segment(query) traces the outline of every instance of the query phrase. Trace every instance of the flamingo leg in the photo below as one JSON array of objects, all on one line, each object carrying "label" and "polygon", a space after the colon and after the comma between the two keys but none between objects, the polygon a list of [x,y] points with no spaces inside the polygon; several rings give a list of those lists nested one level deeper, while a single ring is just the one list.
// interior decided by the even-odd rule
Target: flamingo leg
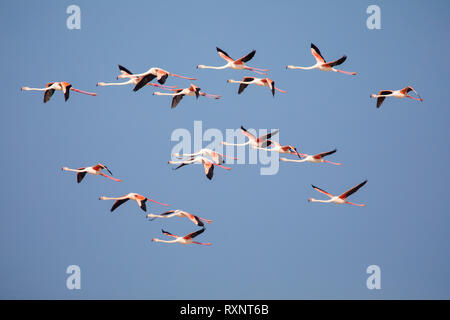
[{"label": "flamingo leg", "polygon": [[156,83],[149,83],[146,85],[149,85],[160,88],[165,89],[172,90],[170,89],[177,88],[177,86],[167,86]]},{"label": "flamingo leg", "polygon": [[212,164],[218,166],[227,170],[231,170],[231,168],[223,166],[219,164],[214,163]]},{"label": "flamingo leg", "polygon": [[103,173],[100,173],[101,176],[108,178],[117,182],[121,182],[122,181],[121,179],[117,179],[107,175]]},{"label": "flamingo leg", "polygon": [[358,73],[354,72],[349,72],[337,69],[332,69],[333,71],[345,74],[351,75],[355,75]]},{"label": "flamingo leg", "polygon": [[151,201],[159,204],[165,206],[169,206],[169,204],[167,204],[161,203],[152,199],[148,198],[146,199],[149,201]]},{"label": "flamingo leg", "polygon": [[202,245],[213,245],[210,243],[203,243],[195,241],[194,241],[191,243]]},{"label": "flamingo leg", "polygon": [[93,96],[97,96],[97,94],[95,93],[93,93],[77,89],[73,88],[70,88],[70,90],[84,94]]},{"label": "flamingo leg", "polygon": [[246,67],[243,69],[247,70],[263,75],[267,75],[267,73],[261,72],[254,69],[256,68]]},{"label": "flamingo leg", "polygon": [[275,86],[275,90],[276,90],[283,93],[287,93],[287,91],[282,90],[276,87]]},{"label": "flamingo leg", "polygon": [[358,204],[347,201],[345,202],[348,204],[357,206],[364,207],[367,205],[363,204]]},{"label": "flamingo leg", "polygon": [[406,95],[406,97],[419,101],[423,101],[423,99],[421,98],[416,98],[409,95]]},{"label": "flamingo leg", "polygon": [[182,76],[175,74],[170,73],[169,75],[172,76],[181,78],[191,80],[196,80],[198,79],[194,78]]},{"label": "flamingo leg", "polygon": [[202,93],[203,96],[209,98],[218,99],[222,96],[218,95],[210,94],[206,93]]},{"label": "flamingo leg", "polygon": [[199,219],[209,224],[213,223],[212,222],[212,220],[201,218],[199,216]]},{"label": "flamingo leg", "polygon": [[324,162],[336,165],[342,165],[342,163],[337,163],[326,160],[323,160]]}]

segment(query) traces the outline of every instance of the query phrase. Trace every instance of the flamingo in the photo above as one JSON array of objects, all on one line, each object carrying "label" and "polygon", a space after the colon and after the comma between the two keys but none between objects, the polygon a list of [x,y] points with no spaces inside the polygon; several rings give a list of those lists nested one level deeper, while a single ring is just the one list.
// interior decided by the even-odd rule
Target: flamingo
[{"label": "flamingo", "polygon": [[246,130],[242,125],[241,127],[241,131],[249,140],[246,142],[242,144],[234,144],[223,141],[222,144],[226,145],[237,146],[244,146],[250,144],[251,147],[255,149],[260,148],[264,148],[271,145],[273,142],[269,139],[280,131],[276,130],[269,133],[261,136],[257,138]]},{"label": "flamingo", "polygon": [[334,148],[334,150],[313,155],[312,155],[301,153],[298,154],[304,159],[299,160],[283,158],[284,157],[280,158],[280,161],[291,162],[305,162],[320,163],[324,163],[324,162],[336,165],[342,165],[341,163],[337,163],[333,162],[323,159],[323,157],[325,157],[334,153],[338,150]]},{"label": "flamingo", "polygon": [[[399,90],[381,90],[377,95],[375,94],[371,94],[372,99],[373,98],[377,98],[377,108],[379,108],[385,99],[386,97],[405,98],[407,97],[415,100],[422,101],[424,101],[423,100],[415,90],[410,86],[408,86],[404,88]],[[411,91],[412,91],[416,94],[417,94],[419,98],[415,98],[407,94]]]},{"label": "flamingo", "polygon": [[259,74],[266,75],[268,74],[260,71],[270,71],[267,69],[263,69],[251,67],[246,66],[245,63],[251,60],[255,54],[257,50],[254,50],[248,54],[236,60],[232,59],[226,52],[217,47],[216,48],[217,52],[221,58],[227,61],[227,64],[219,67],[200,65],[197,66],[197,68],[204,69],[224,69],[229,68],[237,70],[247,70],[252,71]]},{"label": "flamingo", "polygon": [[224,164],[225,162],[224,157],[232,158],[234,160],[239,160],[236,158],[230,157],[220,153],[214,151],[210,149],[202,148],[197,152],[190,154],[180,154],[176,153],[172,155],[179,157],[189,157],[202,156],[206,156],[211,157],[216,164]]},{"label": "flamingo", "polygon": [[168,93],[154,92],[153,95],[157,95],[162,96],[164,95],[169,96],[173,96],[171,107],[171,108],[175,108],[185,95],[190,96],[194,96],[198,99],[199,96],[203,96],[209,98],[218,99],[222,96],[218,95],[209,94],[200,91],[201,89],[197,86],[191,83],[190,87],[182,89],[169,89],[175,92],[173,93]]},{"label": "flamingo", "polygon": [[333,68],[341,64],[346,60],[347,56],[345,55],[341,58],[337,60],[330,62],[326,62],[322,55],[321,54],[319,49],[312,43],[311,44],[311,52],[313,56],[314,56],[316,60],[316,64],[312,66],[308,67],[299,67],[290,65],[286,66],[286,69],[304,69],[302,70],[318,69],[322,71],[331,71],[338,72],[351,75],[355,75],[358,73],[354,72],[348,72]]},{"label": "flamingo", "polygon": [[257,149],[263,150],[281,153],[286,154],[292,154],[296,155],[300,158],[301,158],[300,154],[294,146],[289,145],[285,145],[283,146],[277,142],[272,140],[267,140],[270,141],[270,145],[274,145],[273,146],[272,148],[259,148]]},{"label": "flamingo", "polygon": [[358,190],[367,183],[367,180],[364,181],[358,185],[350,189],[342,194],[338,196],[334,196],[323,190],[313,185],[312,186],[314,189],[330,197],[330,199],[328,200],[318,200],[311,198],[307,201],[312,202],[319,202],[328,203],[333,202],[337,204],[342,204],[346,203],[349,204],[363,207],[367,205],[363,204],[358,204],[347,201],[347,198]]},{"label": "flamingo", "polygon": [[[118,65],[121,75],[128,77],[129,79],[128,81],[119,83],[111,83],[99,82],[98,81],[97,86],[119,86],[131,84],[135,84],[135,85],[142,79],[135,76],[132,76],[132,73],[126,68],[120,65]],[[166,89],[167,88],[176,88],[176,86],[166,86],[155,83],[147,83],[147,85]]]},{"label": "flamingo", "polygon": [[133,200],[137,202],[138,206],[144,211],[146,212],[146,204],[147,200],[150,201],[157,203],[164,206],[170,206],[167,204],[161,203],[136,193],[130,193],[126,195],[121,197],[108,197],[102,196],[98,199],[101,200],[116,200],[111,209],[109,210],[112,212],[118,207],[129,200]]},{"label": "flamingo", "polygon": [[272,79],[268,78],[245,77],[240,81],[233,80],[231,79],[226,81],[229,83],[239,83],[240,85],[238,90],[238,94],[241,94],[249,84],[254,84],[260,86],[264,86],[268,87],[271,91],[273,96],[275,95],[275,90],[276,90],[283,93],[287,93],[287,92],[276,87],[275,88],[275,83]]},{"label": "flamingo", "polygon": [[21,90],[24,91],[44,91],[44,103],[48,102],[56,90],[58,91],[62,91],[64,94],[65,101],[69,100],[70,91],[73,91],[92,96],[96,96],[98,94],[88,92],[73,88],[71,84],[67,82],[51,82],[47,84],[45,88],[38,88],[22,87]]},{"label": "flamingo", "polygon": [[203,228],[199,230],[191,233],[183,237],[178,236],[174,235],[169,232],[162,230],[162,233],[167,236],[173,237],[176,239],[172,240],[162,240],[157,238],[153,238],[152,241],[154,242],[175,243],[186,244],[184,245],[195,243],[193,244],[206,245],[211,245],[211,243],[204,243],[193,241],[194,238],[199,235],[205,231],[205,228]]},{"label": "flamingo", "polygon": [[162,85],[164,84],[169,76],[172,76],[190,80],[196,80],[196,78],[186,77],[171,73],[163,69],[157,67],[153,67],[143,73],[139,74],[126,74],[122,73],[121,75],[117,76],[117,79],[135,77],[140,78],[137,83],[133,91],[137,91],[143,87],[149,82],[156,78],[158,82]]},{"label": "flamingo", "polygon": [[83,179],[87,173],[94,175],[100,175],[102,176],[118,182],[121,182],[122,180],[114,178],[103,173],[102,172],[103,169],[107,170],[112,176],[112,172],[105,165],[98,163],[97,165],[93,166],[75,169],[71,169],[67,167],[63,167],[62,170],[64,171],[68,171],[77,172],[77,182],[80,183]]},{"label": "flamingo", "polygon": [[231,168],[223,166],[219,164],[213,162],[206,158],[202,156],[195,156],[197,157],[193,157],[188,160],[178,161],[170,161],[167,163],[172,164],[180,164],[179,166],[173,169],[174,170],[178,169],[183,166],[195,163],[203,164],[206,177],[210,180],[212,179],[214,170],[214,166],[218,166],[223,168],[227,170],[231,170]]},{"label": "flamingo", "polygon": [[203,221],[211,225],[212,221],[212,220],[205,219],[189,213],[185,211],[176,209],[178,210],[172,210],[159,214],[147,214],[146,217],[149,218],[153,218],[149,220],[152,221],[157,218],[169,218],[176,217],[187,218],[192,221],[192,222],[198,226],[203,227],[204,225]]}]

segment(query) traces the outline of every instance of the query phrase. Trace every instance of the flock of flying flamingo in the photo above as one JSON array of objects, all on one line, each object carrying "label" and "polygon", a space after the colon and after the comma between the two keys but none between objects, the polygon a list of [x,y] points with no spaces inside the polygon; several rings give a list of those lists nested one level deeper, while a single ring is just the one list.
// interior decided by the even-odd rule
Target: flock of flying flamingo
[{"label": "flock of flying flamingo", "polygon": [[[206,97],[216,99],[220,99],[220,95],[205,93],[197,86],[193,84],[186,88],[178,88],[174,86],[166,86],[165,83],[169,76],[195,81],[195,78],[178,75],[154,66],[144,73],[135,74],[119,64],[120,75],[116,79],[126,79],[126,81],[113,83],[98,82],[96,86],[111,86],[134,85],[133,91],[137,91],[146,86],[151,86],[172,92],[165,93],[156,91],[153,95],[172,97],[171,108],[175,108],[184,96]],[[337,149],[316,154],[299,153],[293,145],[283,145],[270,139],[279,132],[276,130],[259,137],[253,135],[241,125],[241,133],[248,139],[245,143],[233,144],[222,141],[223,145],[242,146],[250,145],[250,148],[293,155],[299,159],[291,159],[280,157],[279,161],[288,162],[296,162],[327,163],[335,165],[342,164],[323,159],[335,153]],[[169,218],[176,217],[187,218],[197,226],[203,228],[183,236],[177,236],[167,231],[161,230],[164,235],[175,238],[174,240],[151,239],[155,242],[190,244],[211,245],[211,243],[203,243],[192,240],[205,231],[205,223],[211,224],[212,220],[202,218],[182,210],[177,209],[164,212],[160,214],[149,213],[145,216],[151,221],[160,218]],[[190,154],[172,154],[180,160],[167,162],[177,165],[174,170],[190,164],[202,164],[207,178],[211,181],[213,177],[215,165],[229,171],[231,168],[224,166],[226,156],[209,149],[203,149]],[[268,69],[250,67],[246,65],[255,55],[255,50],[238,59],[234,60],[224,51],[216,46],[217,54],[227,62],[222,66],[214,66],[198,65],[197,69],[225,69],[244,70],[267,76]],[[334,61],[326,62],[320,51],[315,45],[311,43],[311,52],[316,61],[315,65],[308,67],[303,67],[288,65],[286,69],[300,69],[304,70],[317,69],[324,71],[331,71],[349,75],[356,75],[356,72],[349,72],[334,68],[346,62],[347,56],[342,57]],[[63,91],[65,101],[69,100],[70,91],[76,92],[96,97],[97,94],[73,88],[69,82],[50,82],[43,88],[22,87],[22,91],[44,91],[44,103],[48,102],[55,91]],[[312,188],[330,198],[326,200],[310,198],[309,202],[348,204],[358,206],[365,206],[365,204],[359,204],[348,201],[347,198],[356,192],[368,182],[366,180],[338,196],[333,195],[312,184]],[[99,200],[116,200],[110,210],[112,212],[129,200],[134,200],[143,212],[147,211],[146,201],[153,202],[163,206],[169,206],[168,204],[162,203],[137,193],[131,193],[118,197],[109,197],[101,196]],[[81,183],[87,174],[98,175],[120,183],[122,180],[112,177],[112,173],[107,166],[99,163],[93,166],[74,169],[63,167],[63,171],[75,172],[77,176],[77,182]],[[387,97],[406,98],[423,101],[414,88],[408,86],[399,90],[381,90],[376,94],[371,94],[370,97],[378,99],[376,105],[378,109]],[[252,84],[269,88],[274,97],[276,91],[288,93],[275,86],[275,81],[269,78],[260,78],[245,76],[239,81],[230,79],[226,82],[239,84],[238,94],[242,93],[248,86]],[[414,92],[418,97],[411,96],[409,92]],[[104,174],[103,170],[107,171],[110,175]],[[151,83],[155,78],[158,83]]]}]

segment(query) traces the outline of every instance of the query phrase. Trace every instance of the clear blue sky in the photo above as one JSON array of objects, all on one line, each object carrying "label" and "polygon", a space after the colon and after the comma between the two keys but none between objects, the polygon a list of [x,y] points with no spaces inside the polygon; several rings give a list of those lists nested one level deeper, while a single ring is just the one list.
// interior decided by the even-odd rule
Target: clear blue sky
[{"label": "clear blue sky", "polygon": [[[449,108],[447,96],[449,81],[449,1],[353,1],[339,2],[284,1],[280,2],[204,1],[185,2],[145,1],[127,2],[93,1],[9,1],[0,3],[2,92],[0,115],[1,178],[0,229],[0,298],[114,299],[119,298],[161,299],[351,299],[450,298],[449,183]],[[339,149],[332,159],[344,166],[282,163],[278,175],[260,176],[258,165],[233,165],[231,172],[217,171],[212,183],[203,176],[200,167],[187,167],[175,172],[167,164],[172,146],[170,135],[177,127],[192,130],[194,120],[203,120],[203,128],[279,128],[281,142],[296,145],[301,152],[312,153]],[[224,96],[219,101],[186,97],[175,110],[170,110],[170,98],[152,96],[152,87],[133,93],[131,87],[95,88],[97,81],[114,81],[119,63],[138,73],[156,65],[178,74],[197,77],[196,83],[206,91]],[[150,242],[163,228],[175,234],[186,234],[196,229],[192,223],[178,218],[149,222],[133,202],[125,205],[112,214],[108,211],[113,202],[98,201],[99,195],[116,196],[135,191],[214,221],[197,240],[214,243],[212,247],[158,244]],[[236,85],[225,83],[228,78],[238,79],[250,73],[233,70],[196,70],[196,64],[221,65],[224,61],[214,52],[217,45],[236,58],[257,49],[250,66],[271,68],[270,76],[286,93],[271,97],[268,88],[250,87],[238,97]],[[341,69],[359,72],[355,77],[318,71],[284,70],[287,64],[308,66],[314,63],[309,47],[313,41],[330,61],[345,54],[349,57]],[[309,197],[321,197],[311,187],[311,183],[337,194],[367,178],[369,183],[350,199],[368,205],[364,208],[306,202]],[[42,104],[42,93],[19,91],[22,86],[40,87],[51,81],[69,81],[75,88],[98,92],[97,98],[74,93],[66,104],[58,91],[48,104]],[[396,89],[412,84],[424,98],[424,102],[390,99],[378,110],[369,95],[381,89]],[[123,183],[89,175],[78,186],[74,175],[60,171],[62,166],[79,167],[104,162]],[[65,287],[67,265],[80,265],[83,289],[70,291]],[[366,289],[366,267],[374,263],[382,268],[381,291]],[[375,3],[381,7],[382,30],[366,29],[366,7]],[[73,3],[81,6],[81,30],[66,29],[66,8]],[[187,86],[189,81],[169,77],[167,85]],[[161,212],[167,208],[150,204],[148,212]]]}]

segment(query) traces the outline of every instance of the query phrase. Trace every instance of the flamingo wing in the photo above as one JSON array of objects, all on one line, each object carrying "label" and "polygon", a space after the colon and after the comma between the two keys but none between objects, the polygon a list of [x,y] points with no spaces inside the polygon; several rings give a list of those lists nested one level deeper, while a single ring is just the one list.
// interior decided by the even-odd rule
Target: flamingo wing
[{"label": "flamingo wing", "polygon": [[269,81],[268,83],[269,87],[271,90],[273,97],[275,94],[275,82],[273,81]]},{"label": "flamingo wing", "polygon": [[339,196],[339,198],[344,199],[345,199],[357,191],[363,186],[367,183],[368,180],[366,180],[364,181],[358,185],[348,190]]},{"label": "flamingo wing", "polygon": [[114,175],[112,173],[107,166],[101,164],[101,167],[105,169],[112,175]]},{"label": "flamingo wing", "polygon": [[250,140],[255,141],[258,139],[250,133],[242,126],[241,127],[241,132],[250,139]]},{"label": "flamingo wing", "polygon": [[173,213],[176,211],[174,210],[171,210],[164,212],[158,215],[163,216],[168,215]]},{"label": "flamingo wing", "polygon": [[[77,182],[80,183],[83,179],[85,176],[87,172],[78,172],[77,175]],[[77,170],[83,170],[86,168],[80,168]]]},{"label": "flamingo wing", "polygon": [[136,92],[137,91],[146,85],[156,77],[156,76],[152,74],[148,74],[148,75],[142,77],[138,82],[133,90],[134,91]]},{"label": "flamingo wing", "polygon": [[70,92],[70,90],[72,86],[72,85],[64,83],[65,84],[62,84],[64,92],[64,97],[66,102],[69,98]]},{"label": "flamingo wing", "polygon": [[406,87],[401,90],[400,91],[405,94],[410,92],[412,91],[417,94],[417,93],[414,89],[413,87],[409,86]]},{"label": "flamingo wing", "polygon": [[[184,95],[185,94],[180,94],[178,95],[174,95],[172,100],[171,107],[172,109],[176,107],[182,99]],[[177,93],[183,90],[180,89],[175,91],[177,92]]]},{"label": "flamingo wing", "polygon": [[190,214],[189,219],[192,221],[198,226],[203,227],[204,225],[204,223],[200,220],[198,216],[192,215],[191,216]]},{"label": "flamingo wing", "polygon": [[209,162],[204,162],[204,169],[206,177],[210,180],[212,179],[214,172],[214,167],[213,163]]},{"label": "flamingo wing", "polygon": [[318,159],[322,159],[320,158],[325,157],[334,153],[338,150],[336,149],[333,150],[328,152],[326,152],[320,153],[313,156],[313,158]]},{"label": "flamingo wing", "polygon": [[129,200],[127,197],[126,199],[124,199],[116,200],[115,202],[110,210],[112,212],[118,207]]},{"label": "flamingo wing", "polygon": [[166,71],[159,69],[158,68],[157,75],[157,80],[160,84],[164,84],[166,81],[169,75]]},{"label": "flamingo wing", "polygon": [[238,59],[237,61],[240,61],[244,63],[250,61],[254,56],[256,52],[256,50],[251,51],[249,54],[248,54]]},{"label": "flamingo wing", "polygon": [[200,90],[202,90],[198,87],[195,87],[194,91],[195,89],[195,95],[197,99],[198,99],[200,95]]},{"label": "flamingo wing", "polygon": [[143,199],[145,200],[139,200],[138,203],[141,209],[145,212],[147,211],[146,205],[147,199]]},{"label": "flamingo wing", "polygon": [[118,65],[120,72],[121,70],[123,74],[124,73],[130,75],[132,74],[132,72],[126,68],[121,65]]},{"label": "flamingo wing", "polygon": [[187,239],[192,239],[199,235],[205,231],[205,228],[203,228],[199,230],[191,233],[183,237],[184,239],[189,240]]},{"label": "flamingo wing", "polygon": [[181,163],[180,165],[173,169],[174,170],[176,170],[188,164],[185,163]]},{"label": "flamingo wing", "polygon": [[162,233],[165,235],[177,238],[179,237],[175,235],[170,233],[171,232],[166,231],[162,229]]},{"label": "flamingo wing", "polygon": [[[383,91],[379,91],[378,95],[388,95],[393,93],[393,91],[391,90],[381,90]],[[378,97],[377,100],[377,108],[379,108],[384,101],[386,97],[382,96],[384,97]]]},{"label": "flamingo wing", "polygon": [[238,90],[238,94],[241,94],[246,88],[254,79],[253,77],[245,77],[241,80],[244,82],[248,82],[248,84],[246,83],[241,83]]},{"label": "flamingo wing", "polygon": [[326,62],[322,55],[321,54],[320,50],[312,43],[311,44],[311,52],[314,57],[315,57],[316,61],[320,63],[324,63]]},{"label": "flamingo wing", "polygon": [[330,62],[326,63],[325,66],[332,67],[339,65],[343,63],[344,63],[347,58],[348,57],[344,55],[343,57],[337,60]]},{"label": "flamingo wing", "polygon": [[[276,130],[274,131],[273,131],[265,135],[261,135],[263,136],[258,137],[257,142],[263,142],[271,138],[272,136],[276,135],[279,131],[280,130]],[[270,145],[270,144],[271,143],[267,144]]]},{"label": "flamingo wing", "polygon": [[332,197],[334,196],[324,190],[313,185],[312,186],[315,190],[324,194],[330,197]]},{"label": "flamingo wing", "polygon": [[[54,93],[55,91],[55,89],[49,89],[44,92],[44,103],[48,102]],[[54,84],[54,82],[51,82],[46,85],[47,88]]]},{"label": "flamingo wing", "polygon": [[234,60],[224,51],[217,47],[216,48],[216,49],[220,57],[229,62],[234,62]]}]

